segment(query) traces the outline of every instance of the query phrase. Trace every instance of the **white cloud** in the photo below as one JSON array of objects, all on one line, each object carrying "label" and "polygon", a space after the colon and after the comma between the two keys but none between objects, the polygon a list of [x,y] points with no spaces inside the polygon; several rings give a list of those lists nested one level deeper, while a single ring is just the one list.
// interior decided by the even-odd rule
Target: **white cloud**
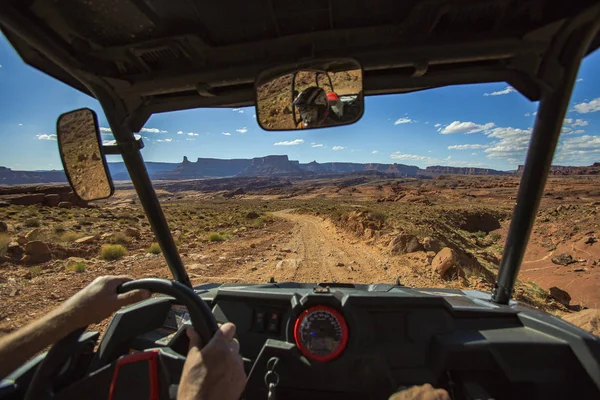
[{"label": "white cloud", "polygon": [[168,142],[166,143],[172,142],[172,139],[171,138],[167,138],[165,139],[159,139],[155,141],[158,142]]},{"label": "white cloud", "polygon": [[194,132],[188,132],[187,135],[190,136],[199,136],[199,134]]},{"label": "white cloud", "polygon": [[600,97],[595,99],[594,99],[589,102],[584,102],[576,104],[574,106],[575,111],[582,114],[600,111]]},{"label": "white cloud", "polygon": [[231,133],[227,132],[222,132],[222,135],[227,136],[231,136]]},{"label": "white cloud", "polygon": [[346,147],[342,146],[333,146],[333,148],[331,148],[335,151],[338,151],[346,149]]},{"label": "white cloud", "polygon": [[99,128],[101,132],[108,133],[112,133],[112,132],[111,128],[105,127],[101,127]]},{"label": "white cloud", "polygon": [[412,121],[411,119],[406,117],[404,117],[397,119],[394,123],[394,125],[398,125],[402,124],[411,123]]},{"label": "white cloud", "polygon": [[590,123],[587,120],[579,119],[565,118],[564,121],[564,125],[566,125],[572,127],[581,127],[586,126]]},{"label": "white cloud", "polygon": [[531,136],[531,129],[523,129],[508,127],[497,127],[486,133],[489,138],[499,139],[497,141],[491,144],[488,148],[484,150],[488,158],[504,158],[513,164],[522,163],[525,157],[529,144]]},{"label": "white cloud", "polygon": [[304,141],[303,139],[296,139],[292,141],[286,141],[278,142],[274,143],[274,146],[290,146],[299,145],[305,142]]},{"label": "white cloud", "polygon": [[194,141],[195,139],[190,138],[186,138],[187,141]]},{"label": "white cloud", "polygon": [[181,131],[177,131],[177,133],[178,135],[182,135],[184,132],[180,130]]},{"label": "white cloud", "polygon": [[583,80],[583,78],[579,78],[575,81],[578,82],[582,82]]},{"label": "white cloud", "polygon": [[256,114],[253,114],[252,118],[256,119]]},{"label": "white cloud", "polygon": [[314,148],[323,147],[323,144],[312,143],[311,147],[312,146]]},{"label": "white cloud", "polygon": [[488,145],[476,144],[463,144],[461,145],[456,145],[448,146],[448,150],[466,150],[483,149],[489,147]]},{"label": "white cloud", "polygon": [[378,154],[380,152],[376,150],[374,150],[370,153],[374,154]]},{"label": "white cloud", "polygon": [[431,158],[426,156],[422,156],[410,154],[403,154],[399,152],[395,152],[391,154],[390,153],[390,158],[397,160],[401,160],[418,161],[426,162],[431,160]]},{"label": "white cloud", "polygon": [[53,141],[57,140],[57,135],[55,134],[39,134],[35,136],[38,138],[36,139],[43,140],[49,140]]},{"label": "white cloud", "polygon": [[23,124],[21,123],[19,123],[18,126],[23,126]]},{"label": "white cloud", "polygon": [[102,143],[103,146],[111,146],[116,145],[116,140],[103,140]]},{"label": "white cloud", "polygon": [[249,130],[245,127],[238,129],[236,129],[236,132],[238,132],[242,134],[244,134]]},{"label": "white cloud", "polygon": [[244,112],[244,110],[240,108],[233,108],[232,110],[233,112],[237,112],[243,114]]},{"label": "white cloud", "polygon": [[477,156],[479,154],[475,152],[474,152],[470,154],[473,156]]},{"label": "white cloud", "polygon": [[142,127],[141,132],[152,133],[167,133],[169,132],[165,130],[161,130],[157,128],[143,128]]},{"label": "white cloud", "polygon": [[513,87],[509,86],[506,87],[506,88],[500,91],[493,92],[489,93],[484,93],[484,96],[497,96],[504,95],[515,92],[515,90]]},{"label": "white cloud", "polygon": [[484,124],[479,124],[472,122],[467,122],[453,121],[452,123],[442,128],[441,127],[437,130],[442,134],[448,134],[461,133],[470,134],[489,130],[495,127],[495,124],[491,122]]},{"label": "white cloud", "polygon": [[531,115],[532,114],[528,112],[523,115],[526,117],[530,117]]},{"label": "white cloud", "polygon": [[441,123],[437,123],[433,126],[436,128],[438,128],[442,126],[442,124]]},{"label": "white cloud", "polygon": [[576,134],[585,133],[584,129],[575,129],[573,128],[586,126],[590,123],[586,120],[569,118],[565,118],[563,122],[563,126],[560,133],[567,134]]}]

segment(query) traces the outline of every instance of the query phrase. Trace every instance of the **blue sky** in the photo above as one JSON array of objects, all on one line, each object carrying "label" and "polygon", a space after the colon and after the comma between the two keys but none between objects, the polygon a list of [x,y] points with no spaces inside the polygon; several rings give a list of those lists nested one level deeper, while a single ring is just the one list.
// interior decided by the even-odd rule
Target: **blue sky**
[{"label": "blue sky", "polygon": [[[375,96],[366,98],[364,117],[354,125],[334,128],[291,132],[268,132],[261,129],[256,122],[254,108],[232,109],[200,109],[153,115],[141,133],[146,145],[142,153],[146,161],[180,162],[185,155],[192,161],[199,157],[230,158],[248,158],[276,154],[286,154],[292,159],[304,162],[350,161],[354,162],[397,163],[421,166],[440,165],[483,167],[507,170],[513,169],[524,160],[537,107],[504,83],[456,86],[403,95]],[[0,34],[0,164],[16,170],[61,169],[55,137],[55,122],[60,113],[83,107],[97,110],[104,133],[110,138],[108,125],[97,101],[25,65],[5,39]],[[573,95],[554,163],[565,165],[587,165],[600,160],[600,73],[600,51],[584,60]],[[120,157],[110,156],[109,161],[118,161]]]}]

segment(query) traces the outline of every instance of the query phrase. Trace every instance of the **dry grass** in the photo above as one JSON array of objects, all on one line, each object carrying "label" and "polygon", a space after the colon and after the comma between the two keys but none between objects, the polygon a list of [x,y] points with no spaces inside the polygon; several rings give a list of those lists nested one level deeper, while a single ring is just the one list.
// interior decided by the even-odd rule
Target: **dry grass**
[{"label": "dry grass", "polygon": [[157,255],[162,253],[162,249],[160,248],[159,244],[155,243],[153,243],[147,250],[148,253]]},{"label": "dry grass", "polygon": [[123,257],[127,252],[126,248],[121,245],[102,245],[100,252],[100,257],[104,260],[110,261],[119,259]]},{"label": "dry grass", "polygon": [[220,233],[212,232],[214,233],[210,233],[207,238],[209,242],[218,242],[225,241],[226,239],[226,237]]}]

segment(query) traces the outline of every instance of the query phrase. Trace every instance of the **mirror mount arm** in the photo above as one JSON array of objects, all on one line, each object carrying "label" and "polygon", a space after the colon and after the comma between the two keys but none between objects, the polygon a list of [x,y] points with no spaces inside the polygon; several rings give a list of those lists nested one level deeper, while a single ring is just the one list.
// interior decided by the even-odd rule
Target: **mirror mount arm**
[{"label": "mirror mount arm", "polygon": [[122,155],[126,153],[136,152],[144,148],[144,144],[141,138],[136,140],[123,143],[119,143],[115,145],[102,145],[102,151],[107,155]]}]

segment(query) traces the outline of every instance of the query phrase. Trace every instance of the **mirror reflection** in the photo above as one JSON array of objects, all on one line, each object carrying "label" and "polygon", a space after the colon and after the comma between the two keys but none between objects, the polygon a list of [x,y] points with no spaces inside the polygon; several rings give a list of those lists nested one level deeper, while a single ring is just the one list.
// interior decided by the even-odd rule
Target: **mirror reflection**
[{"label": "mirror reflection", "polygon": [[272,78],[257,83],[257,120],[263,129],[270,130],[290,130],[320,128],[351,124],[359,120],[363,113],[362,72],[359,65],[353,62],[346,61],[337,63],[331,62],[324,65],[316,65]]},{"label": "mirror reflection", "polygon": [[57,127],[58,142],[63,165],[68,178],[75,193],[83,200],[90,201],[109,197],[113,192],[113,187],[101,149],[100,136],[96,116],[92,110],[86,109],[80,109],[61,115],[58,120]]}]

